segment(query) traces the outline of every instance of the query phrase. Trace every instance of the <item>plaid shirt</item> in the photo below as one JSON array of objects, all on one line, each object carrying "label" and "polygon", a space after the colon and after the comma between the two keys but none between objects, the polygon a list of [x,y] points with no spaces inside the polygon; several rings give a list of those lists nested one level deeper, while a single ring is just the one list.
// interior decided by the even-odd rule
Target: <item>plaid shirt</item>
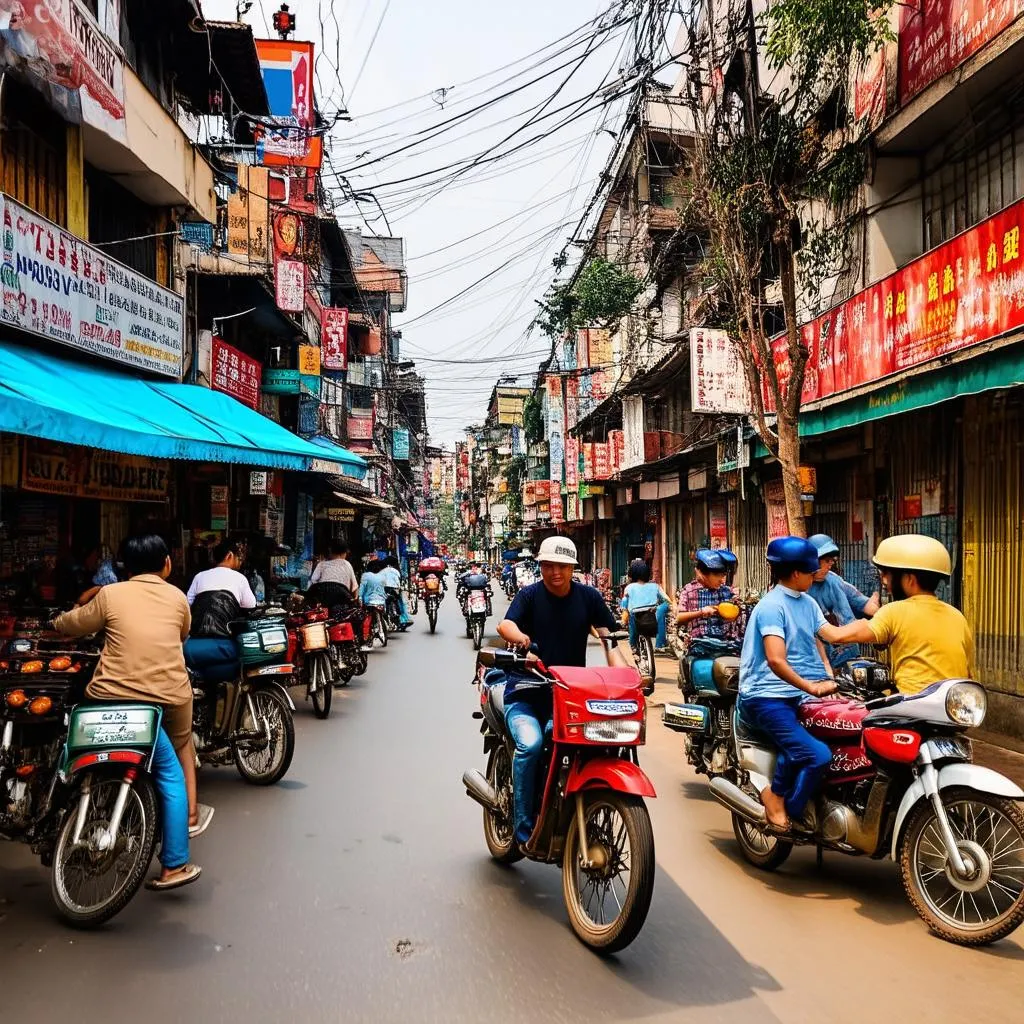
[{"label": "plaid shirt", "polygon": [[[725,585],[713,590],[706,587],[694,580],[683,587],[679,595],[678,612],[693,612],[711,606],[715,606],[724,601],[732,601],[736,595],[731,587]],[[739,636],[738,620],[731,623],[717,617],[695,619],[680,629],[686,630],[691,638],[697,637],[734,638]]]}]

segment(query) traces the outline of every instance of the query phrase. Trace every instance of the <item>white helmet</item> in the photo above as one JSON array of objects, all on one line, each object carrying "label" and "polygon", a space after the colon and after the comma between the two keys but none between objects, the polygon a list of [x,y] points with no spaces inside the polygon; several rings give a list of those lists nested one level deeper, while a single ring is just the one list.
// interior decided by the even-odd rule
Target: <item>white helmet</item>
[{"label": "white helmet", "polygon": [[578,564],[576,547],[573,541],[566,537],[557,536],[547,538],[542,542],[536,560],[541,563],[547,562],[559,564],[574,565]]}]

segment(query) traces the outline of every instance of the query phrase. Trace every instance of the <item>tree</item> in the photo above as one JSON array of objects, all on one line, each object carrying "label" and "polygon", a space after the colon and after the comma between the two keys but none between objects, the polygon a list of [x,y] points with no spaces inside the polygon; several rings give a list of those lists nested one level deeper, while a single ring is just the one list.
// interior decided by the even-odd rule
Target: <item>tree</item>
[{"label": "tree", "polygon": [[[868,126],[850,123],[847,99],[851,68],[863,66],[868,57],[891,38],[886,0],[771,0],[762,23],[770,79],[788,83],[770,96],[757,89],[752,6],[747,2],[745,17],[731,17],[727,31],[731,53],[739,46],[745,56],[742,75],[721,75],[714,59],[716,27],[698,43],[697,25],[691,35],[697,71],[689,92],[696,136],[690,216],[706,235],[708,287],[717,295],[720,321],[736,342],[751,395],[752,416],[758,435],[781,466],[790,532],[805,535],[799,481],[800,452],[799,413],[809,353],[801,335],[798,294],[814,303],[824,295],[824,286],[845,268],[856,199],[866,166]],[[769,302],[765,282],[777,279],[778,301]]]}]

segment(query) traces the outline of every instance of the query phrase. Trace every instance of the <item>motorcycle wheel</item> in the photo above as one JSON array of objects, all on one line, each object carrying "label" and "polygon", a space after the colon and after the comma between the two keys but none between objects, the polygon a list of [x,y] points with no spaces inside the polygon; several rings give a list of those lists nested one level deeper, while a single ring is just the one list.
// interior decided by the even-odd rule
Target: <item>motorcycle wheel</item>
[{"label": "motorcycle wheel", "polygon": [[744,859],[754,866],[766,871],[774,871],[787,860],[793,848],[793,844],[767,832],[748,822],[737,814],[732,814],[734,834]]},{"label": "motorcycle wheel", "polygon": [[471,617],[467,614],[465,617],[466,629],[466,637],[472,640],[473,634],[473,621]]},{"label": "motorcycle wheel", "polygon": [[507,747],[502,743],[491,751],[487,766],[487,778],[498,797],[500,809],[498,813],[483,808],[483,822],[485,841],[492,859],[499,863],[508,865],[521,860],[523,856],[514,840],[512,772],[512,759]]},{"label": "motorcycle wheel", "polygon": [[368,661],[367,652],[358,649],[356,653],[358,660],[355,670],[355,674],[359,676],[363,675],[367,671],[368,665]]},{"label": "motorcycle wheel", "polygon": [[123,780],[121,774],[92,779],[89,807],[80,845],[72,846],[80,797],[68,808],[57,840],[51,877],[51,894],[59,913],[70,925],[80,928],[94,927],[111,919],[127,905],[139,889],[152,858],[157,839],[157,802],[154,788],[149,775],[139,774],[130,788],[120,826],[117,846],[106,854],[96,851],[96,840],[108,823]]},{"label": "motorcycle wheel", "polygon": [[567,835],[562,859],[563,895],[572,929],[582,942],[597,953],[608,954],[622,950],[635,939],[646,919],[653,894],[655,867],[654,839],[648,812],[642,799],[605,790],[585,797],[586,836],[584,840],[591,851],[600,850],[607,862],[604,868],[583,869],[579,860],[580,840],[574,813]]},{"label": "motorcycle wheel", "polygon": [[474,650],[477,651],[481,650],[484,631],[484,620],[478,617],[473,620],[473,642]]},{"label": "motorcycle wheel", "polygon": [[436,603],[428,602],[427,607],[427,611],[430,633],[434,633],[436,628],[438,608]]},{"label": "motorcycle wheel", "polygon": [[906,826],[899,859],[902,880],[909,901],[934,934],[952,943],[968,946],[988,945],[1008,935],[1024,921],[1024,813],[1018,803],[964,787],[950,787],[941,793],[947,817],[962,854],[969,856],[978,867],[976,875],[967,881],[959,879],[948,861],[934,810],[929,801],[923,801],[912,813]]},{"label": "motorcycle wheel", "polygon": [[653,693],[656,673],[656,666],[652,639],[648,636],[637,636],[637,645],[634,651],[637,667],[643,680],[643,692],[647,695]]},{"label": "motorcycle wheel", "polygon": [[317,686],[310,693],[314,714],[317,719],[324,720],[329,717],[332,705],[334,685],[329,657],[326,651],[311,656],[308,663],[308,671],[312,680]]},{"label": "motorcycle wheel", "polygon": [[374,634],[378,640],[382,648],[386,648],[388,644],[388,634],[383,614],[375,615],[374,624]]},{"label": "motorcycle wheel", "polygon": [[295,744],[295,731],[292,711],[284,697],[272,690],[256,690],[251,695],[253,705],[260,722],[252,722],[247,706],[242,716],[241,729],[254,732],[262,728],[262,720],[267,719],[270,727],[270,740],[266,747],[255,747],[245,740],[232,742],[232,747],[237,770],[244,781],[252,785],[267,786],[278,782],[287,772],[294,754]]},{"label": "motorcycle wheel", "polygon": [[418,611],[419,600],[418,595],[418,590],[414,587],[410,587],[408,594],[408,598],[407,607],[410,615],[416,615]]}]

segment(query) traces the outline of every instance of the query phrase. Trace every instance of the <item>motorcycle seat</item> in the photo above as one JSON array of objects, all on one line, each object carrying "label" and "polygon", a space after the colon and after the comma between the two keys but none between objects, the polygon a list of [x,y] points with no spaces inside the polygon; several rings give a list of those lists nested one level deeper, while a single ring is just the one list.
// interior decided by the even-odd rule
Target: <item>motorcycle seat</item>
[{"label": "motorcycle seat", "polygon": [[724,697],[735,695],[738,691],[740,664],[740,658],[733,656],[724,656],[714,659],[712,666],[712,679],[719,694]]},{"label": "motorcycle seat", "polygon": [[489,685],[487,695],[488,702],[491,708],[498,719],[503,722],[505,715],[505,703],[504,699],[505,691],[505,682],[499,682]]}]

